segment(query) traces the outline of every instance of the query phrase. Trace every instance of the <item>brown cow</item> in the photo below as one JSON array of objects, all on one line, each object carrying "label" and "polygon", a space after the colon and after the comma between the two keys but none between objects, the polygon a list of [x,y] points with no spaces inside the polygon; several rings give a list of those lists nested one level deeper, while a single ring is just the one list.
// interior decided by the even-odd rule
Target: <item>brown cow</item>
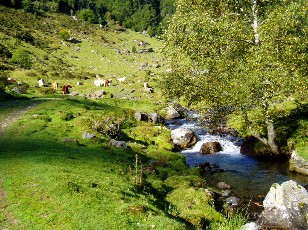
[{"label": "brown cow", "polygon": [[57,90],[58,86],[58,84],[59,83],[56,82],[52,83],[52,86],[54,90]]},{"label": "brown cow", "polygon": [[68,85],[63,85],[62,88],[62,93],[65,94],[69,94],[70,92],[69,93],[69,88],[72,88],[72,86]]}]

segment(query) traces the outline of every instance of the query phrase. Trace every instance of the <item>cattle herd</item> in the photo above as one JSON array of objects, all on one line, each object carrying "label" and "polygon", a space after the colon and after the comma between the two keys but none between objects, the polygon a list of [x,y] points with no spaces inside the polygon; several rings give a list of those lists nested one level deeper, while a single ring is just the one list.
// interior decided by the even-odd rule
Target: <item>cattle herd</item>
[{"label": "cattle herd", "polygon": [[[112,79],[101,79],[98,74],[93,82],[95,87],[103,87],[101,86],[107,87],[112,85]],[[70,88],[72,88],[72,85],[67,84],[63,84],[61,88],[63,94],[70,94],[69,89]],[[51,84],[49,83],[48,83],[42,79],[39,79],[37,83],[38,85],[38,87],[49,87],[47,86]],[[154,89],[153,88],[149,86],[147,82],[145,82],[144,85],[144,89],[146,92],[153,93],[154,91]],[[51,85],[52,88],[55,92],[60,87],[58,82],[53,82]],[[118,78],[117,81],[118,83],[122,83],[126,81],[126,77],[121,77],[123,78]],[[12,78],[9,78],[7,79],[9,83],[16,83],[16,80]],[[76,83],[76,87],[77,86],[83,85],[83,82],[79,81]]]}]

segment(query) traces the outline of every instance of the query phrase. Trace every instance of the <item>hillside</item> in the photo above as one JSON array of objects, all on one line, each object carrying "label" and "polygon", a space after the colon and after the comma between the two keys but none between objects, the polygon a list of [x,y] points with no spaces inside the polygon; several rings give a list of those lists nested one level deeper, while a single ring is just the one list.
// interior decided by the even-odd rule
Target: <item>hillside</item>
[{"label": "hillside", "polygon": [[[76,81],[85,81],[85,84],[77,90],[81,93],[87,93],[87,84],[91,85],[97,73],[103,78],[112,79],[115,84],[116,79],[122,77],[127,77],[127,83],[132,84],[131,89],[135,89],[135,94],[130,95],[131,97],[140,96],[139,88],[142,88],[145,81],[155,84],[157,77],[166,70],[165,59],[159,52],[161,42],[144,35],[129,31],[117,26],[110,28],[103,29],[96,25],[91,25],[63,15],[51,15],[39,17],[20,11],[2,7],[1,22],[1,42],[2,50],[8,53],[2,52],[1,65],[2,70],[8,70],[10,77],[20,81],[24,81],[30,86],[28,93],[36,94],[37,90],[32,86],[36,86],[36,81],[41,78],[47,82],[59,81],[60,85],[68,82],[75,87]],[[11,62],[10,56],[18,49],[22,49],[30,54],[31,66],[26,69],[18,68],[23,64]],[[65,40],[61,39],[61,33],[67,32],[70,36]],[[114,93],[121,89],[113,88]]]},{"label": "hillside", "polygon": [[[118,26],[101,28],[97,25],[91,25],[68,16],[59,14],[45,14],[40,16],[0,6],[1,88],[1,106],[0,123],[7,123],[0,136],[0,227],[6,229],[194,229],[202,228],[213,229],[236,229],[246,221],[240,214],[229,218],[215,209],[213,199],[206,189],[206,181],[200,177],[198,169],[191,169],[186,165],[184,156],[170,151],[172,147],[169,142],[171,132],[160,125],[135,120],[134,115],[136,111],[163,113],[168,103],[158,89],[159,80],[168,68],[165,57],[159,52],[162,42],[143,34],[133,32]],[[52,90],[51,83],[56,81],[61,85],[69,84],[73,87],[69,90],[77,96],[62,95],[61,89]],[[97,74],[103,79],[112,79],[111,87],[97,88],[93,84]],[[126,149],[112,148],[109,143],[113,137],[125,141],[130,146]],[[91,98],[91,93],[105,90],[104,97],[97,99]],[[144,90],[144,81],[154,88],[154,94]],[[38,87],[38,79],[43,79],[44,87]],[[124,82],[118,82],[117,78],[126,78]],[[96,136],[91,138],[85,138],[89,133]],[[7,83],[7,77],[14,80]],[[84,83],[77,86],[77,82]]]}]

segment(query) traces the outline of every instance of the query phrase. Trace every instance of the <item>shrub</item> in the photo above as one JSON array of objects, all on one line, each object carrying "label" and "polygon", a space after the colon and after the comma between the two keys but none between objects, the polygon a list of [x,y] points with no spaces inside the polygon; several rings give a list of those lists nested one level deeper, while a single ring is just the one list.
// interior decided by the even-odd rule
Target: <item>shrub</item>
[{"label": "shrub", "polygon": [[0,44],[0,56],[7,58],[11,58],[12,56],[11,52],[7,49],[7,47],[2,44]]},{"label": "shrub", "polygon": [[51,88],[41,88],[40,91],[40,93],[45,95],[54,94],[55,93],[53,89]]},{"label": "shrub", "polygon": [[61,39],[65,40],[66,42],[70,37],[69,33],[65,30],[61,30],[59,33]]},{"label": "shrub", "polygon": [[23,0],[22,3],[22,8],[27,12],[33,12],[34,10],[34,6],[32,1],[30,0]]},{"label": "shrub", "polygon": [[0,89],[4,88],[4,85],[5,87],[8,83],[7,78],[7,76],[1,74],[0,77]]},{"label": "shrub", "polygon": [[30,68],[32,64],[30,55],[26,50],[22,48],[18,48],[13,54],[11,60],[12,62],[17,64],[24,68]]},{"label": "shrub", "polygon": [[111,115],[103,115],[102,117],[98,118],[94,118],[94,119],[91,125],[91,128],[96,131],[111,138],[116,138],[123,133],[121,131],[120,128],[121,124],[124,123],[125,119],[124,117],[118,117]]},{"label": "shrub", "polygon": [[90,9],[84,9],[80,10],[77,14],[77,17],[85,21],[92,23],[97,23],[98,21],[96,14]]}]

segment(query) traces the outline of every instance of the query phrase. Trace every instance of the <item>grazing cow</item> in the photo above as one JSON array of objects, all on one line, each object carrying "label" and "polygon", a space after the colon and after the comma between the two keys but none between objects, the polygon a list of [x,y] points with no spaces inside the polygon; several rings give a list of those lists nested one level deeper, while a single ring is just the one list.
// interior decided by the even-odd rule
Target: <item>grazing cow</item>
[{"label": "grazing cow", "polygon": [[52,86],[54,90],[57,90],[58,86],[58,84],[59,83],[56,82],[52,83]]},{"label": "grazing cow", "polygon": [[16,83],[16,80],[12,78],[7,78],[7,81],[10,83]]},{"label": "grazing cow", "polygon": [[112,82],[112,79],[108,79],[108,86],[111,86]]},{"label": "grazing cow", "polygon": [[39,79],[41,80],[38,80],[38,86],[41,87],[44,85],[43,79]]},{"label": "grazing cow", "polygon": [[65,94],[69,94],[70,92],[69,93],[69,88],[72,88],[72,86],[68,85],[63,85],[62,88],[62,93]]},{"label": "grazing cow", "polygon": [[144,89],[146,92],[153,93],[154,91],[154,90],[151,86],[150,88],[147,82],[144,82]]},{"label": "grazing cow", "polygon": [[126,79],[126,77],[121,77],[123,78],[119,78],[116,80],[120,83],[125,81]]},{"label": "grazing cow", "polygon": [[110,85],[110,84],[109,80],[97,79],[94,81],[94,85],[98,87],[102,86],[106,86],[105,87]]},{"label": "grazing cow", "polygon": [[76,84],[78,86],[83,85],[83,82],[78,81]]}]

